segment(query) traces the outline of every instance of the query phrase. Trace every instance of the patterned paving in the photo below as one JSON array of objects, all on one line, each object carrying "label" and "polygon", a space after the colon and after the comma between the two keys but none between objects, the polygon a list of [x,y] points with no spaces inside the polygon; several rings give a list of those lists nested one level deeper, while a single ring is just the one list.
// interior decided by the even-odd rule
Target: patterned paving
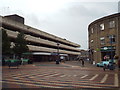
[{"label": "patterned paving", "polygon": [[[119,86],[118,77],[118,73],[90,73],[82,72],[78,72],[78,70],[72,70],[72,68],[70,72],[70,70],[63,69],[65,68],[60,68],[60,70],[54,69],[50,69],[44,68],[42,69],[38,69],[18,71],[12,72],[14,71],[7,73],[3,73],[2,84],[3,82],[3,88],[8,88],[4,85],[7,84],[13,84],[14,86],[9,86],[9,88],[12,87],[12,88],[16,87],[24,87],[22,88],[28,87],[30,86],[39,88],[40,87],[58,88],[118,88]],[[16,84],[18,86],[15,86]]]}]

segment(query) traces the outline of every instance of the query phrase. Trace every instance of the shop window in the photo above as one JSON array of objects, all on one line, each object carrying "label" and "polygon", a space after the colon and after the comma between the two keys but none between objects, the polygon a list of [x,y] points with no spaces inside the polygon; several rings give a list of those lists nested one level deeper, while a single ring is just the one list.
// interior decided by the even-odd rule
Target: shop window
[{"label": "shop window", "polygon": [[115,26],[115,21],[110,21],[109,24],[109,28],[114,28]]},{"label": "shop window", "polygon": [[102,24],[104,23],[100,24],[100,30],[104,30],[104,24]]}]

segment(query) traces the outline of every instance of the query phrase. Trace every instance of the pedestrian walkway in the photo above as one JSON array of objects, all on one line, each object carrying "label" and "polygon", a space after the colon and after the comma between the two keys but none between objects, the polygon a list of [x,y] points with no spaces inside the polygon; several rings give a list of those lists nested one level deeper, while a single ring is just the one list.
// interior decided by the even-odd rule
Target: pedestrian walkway
[{"label": "pedestrian walkway", "polygon": [[[78,75],[74,74],[71,75],[62,73],[55,71],[54,72],[52,71],[47,72],[43,70],[37,71],[39,70],[35,71],[37,70],[32,70],[32,73],[28,72],[24,72],[16,74],[12,73],[9,75],[10,74],[5,74],[3,77],[3,86],[4,88],[5,84],[17,84],[17,87],[19,84],[19,87],[24,88],[24,86],[26,87],[32,86],[37,87],[44,87],[65,88],[102,88],[100,87],[105,88],[117,88],[118,86],[118,81],[114,81],[116,80],[115,77],[116,75],[119,76],[116,74],[108,74],[110,75],[106,74],[102,75],[103,74],[94,74],[90,75],[92,74],[87,75],[79,74]],[[108,78],[113,79],[111,80],[115,82],[108,82]],[[14,88],[13,86],[9,86],[9,87]],[[23,86],[21,86],[22,84]]]},{"label": "pedestrian walkway", "polygon": [[[98,67],[95,65],[89,63],[89,61],[85,61],[84,68],[82,65],[80,61],[67,61],[66,63],[63,63],[61,64],[72,67],[75,67],[73,68],[78,67],[82,69],[91,70],[103,70],[103,68],[102,67]],[[115,70],[111,70],[111,72],[114,71],[118,73],[120,73],[120,72],[116,66],[116,69]],[[105,71],[110,71],[108,70],[107,70]]]},{"label": "pedestrian walkway", "polygon": [[117,90],[119,86],[119,82],[118,79],[120,74],[114,71],[114,72],[109,71],[103,72],[103,70],[99,68],[95,68],[95,66],[91,66],[88,62],[88,66],[85,62],[85,67],[80,66],[80,64],[75,61],[68,61],[65,63],[61,63],[58,65],[55,64],[55,62],[37,63],[28,65],[24,65],[22,66],[18,69],[14,68],[9,69],[7,66],[3,67],[3,76],[2,80],[3,88],[63,88],[61,89],[65,88],[69,89],[72,88],[74,89],[85,88],[83,89],[88,88],[112,88]]},{"label": "pedestrian walkway", "polygon": [[[66,61],[66,65],[67,64],[75,66],[83,67],[81,61]],[[87,61],[85,61],[84,64],[85,67],[95,68],[96,66],[92,64],[91,64]]]}]

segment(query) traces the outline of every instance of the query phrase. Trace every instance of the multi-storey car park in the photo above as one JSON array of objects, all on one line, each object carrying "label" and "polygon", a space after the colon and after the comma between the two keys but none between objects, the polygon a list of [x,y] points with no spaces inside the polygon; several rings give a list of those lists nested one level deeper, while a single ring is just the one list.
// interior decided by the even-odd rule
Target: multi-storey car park
[{"label": "multi-storey car park", "polygon": [[120,56],[120,13],[115,13],[117,14],[111,14],[113,15],[106,16],[97,20],[96,20],[89,25],[88,29],[89,37],[88,35],[89,41],[89,52],[90,58],[91,60],[97,62],[95,63],[105,60],[105,56],[109,57],[109,59],[113,59],[115,55]]},{"label": "multi-storey car park", "polygon": [[74,59],[76,56],[80,55],[80,49],[77,49],[81,46],[80,45],[67,40],[56,36],[43,31],[37,29],[30,26],[24,24],[24,18],[18,15],[14,14],[15,15],[1,16],[0,17],[1,18],[3,19],[0,19],[1,28],[0,30],[4,29],[5,30],[6,30],[9,37],[12,45],[14,45],[15,38],[17,37],[18,33],[22,32],[20,31],[24,32],[26,41],[27,41],[27,46],[29,47],[29,51],[31,52],[30,54],[32,57],[34,61],[45,61],[50,59],[55,60],[56,58],[57,53],[59,53],[59,55],[62,55],[67,56],[67,59],[70,60]]}]

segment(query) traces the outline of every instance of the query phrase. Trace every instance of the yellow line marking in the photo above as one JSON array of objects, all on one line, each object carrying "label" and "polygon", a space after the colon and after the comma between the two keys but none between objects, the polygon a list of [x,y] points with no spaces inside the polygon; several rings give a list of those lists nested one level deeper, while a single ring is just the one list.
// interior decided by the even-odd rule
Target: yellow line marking
[{"label": "yellow line marking", "polygon": [[105,74],[105,75],[101,81],[100,83],[103,83],[107,80],[108,74]]},{"label": "yellow line marking", "polygon": [[80,78],[84,78],[88,76],[89,75],[85,75]]},{"label": "yellow line marking", "polygon": [[93,80],[100,75],[97,74],[95,75],[90,79],[88,80]]},{"label": "yellow line marking", "polygon": [[115,74],[114,79],[114,86],[117,86],[118,88],[119,84],[118,81],[119,83],[118,78],[118,74]]}]

